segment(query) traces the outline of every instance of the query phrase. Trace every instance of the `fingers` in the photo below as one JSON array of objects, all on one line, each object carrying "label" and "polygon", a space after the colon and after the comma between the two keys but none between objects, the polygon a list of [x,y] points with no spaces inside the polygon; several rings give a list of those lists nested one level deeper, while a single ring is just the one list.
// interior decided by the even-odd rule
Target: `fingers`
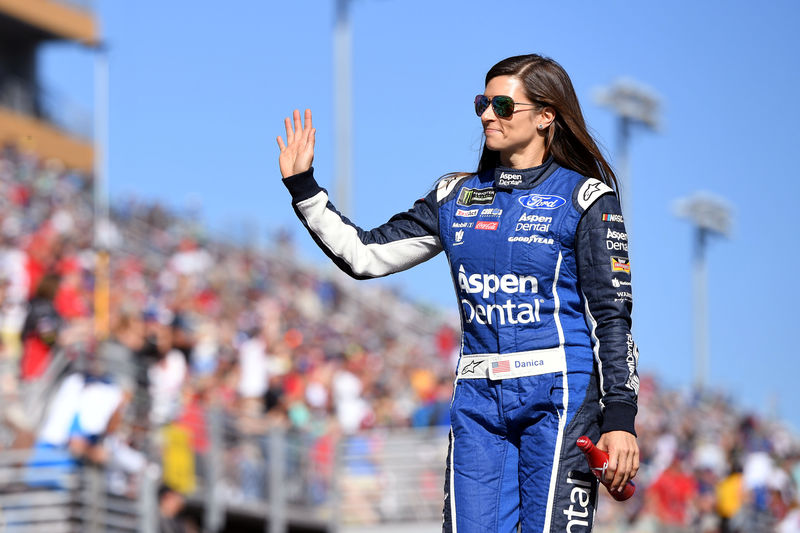
[{"label": "fingers", "polygon": [[299,110],[295,109],[293,112],[294,128],[295,133],[302,136],[303,132],[303,129]]},{"label": "fingers", "polygon": [[283,140],[281,136],[278,136],[277,139],[277,143],[281,152],[283,152],[286,148],[286,147]]},{"label": "fingers", "polygon": [[292,145],[296,140],[308,141],[313,129],[312,118],[312,114],[310,109],[306,109],[304,113],[304,118],[302,121],[299,110],[295,109],[292,114],[292,118],[286,117],[284,122],[286,133],[286,145]]},{"label": "fingers", "polygon": [[290,120],[287,116],[284,121],[286,133],[286,141],[288,145],[293,144],[294,140],[294,131]]},{"label": "fingers", "polygon": [[628,458],[626,453],[622,452],[617,454],[617,466],[610,488],[613,490],[620,490],[625,484],[629,476],[629,471]]},{"label": "fingers", "polygon": [[602,435],[597,444],[598,448],[608,452],[609,459],[604,479],[611,491],[622,490],[629,480],[635,476],[639,468],[639,450],[634,436],[628,433],[619,431],[613,431]]},{"label": "fingers", "polygon": [[609,463],[607,480],[610,478],[609,490],[622,490],[627,483],[635,476],[639,469],[638,450],[637,446],[631,449],[626,447],[621,449],[613,450],[609,455]]}]

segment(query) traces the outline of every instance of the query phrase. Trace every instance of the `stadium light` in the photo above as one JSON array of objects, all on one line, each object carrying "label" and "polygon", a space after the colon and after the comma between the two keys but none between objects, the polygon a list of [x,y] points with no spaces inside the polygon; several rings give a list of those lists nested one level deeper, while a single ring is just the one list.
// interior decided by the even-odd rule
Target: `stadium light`
[{"label": "stadium light", "polygon": [[630,208],[631,192],[631,182],[629,160],[629,149],[631,134],[634,127],[643,128],[655,132],[659,130],[661,125],[659,120],[660,98],[650,89],[645,87],[630,79],[619,79],[609,87],[597,89],[594,96],[595,101],[598,105],[609,108],[617,115],[618,123],[618,132],[616,165],[620,188],[620,197],[630,244],[632,228],[632,212]]},{"label": "stadium light", "polygon": [[675,202],[675,212],[677,216],[688,219],[694,226],[693,272],[694,318],[693,328],[694,334],[695,386],[698,391],[705,389],[710,363],[708,333],[708,299],[706,250],[710,236],[729,237],[731,233],[732,217],[732,209],[726,201],[708,193],[701,192]]}]

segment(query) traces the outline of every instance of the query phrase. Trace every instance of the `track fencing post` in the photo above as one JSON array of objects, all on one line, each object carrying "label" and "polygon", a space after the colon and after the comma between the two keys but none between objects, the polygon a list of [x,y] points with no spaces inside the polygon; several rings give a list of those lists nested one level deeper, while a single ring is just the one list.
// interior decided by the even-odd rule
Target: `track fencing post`
[{"label": "track fencing post", "polygon": [[209,408],[207,422],[209,442],[209,446],[204,465],[205,476],[204,483],[205,501],[204,532],[215,533],[223,529],[225,520],[225,503],[223,495],[223,475],[222,471],[224,459],[224,415],[219,405],[214,405]]},{"label": "track fencing post", "polygon": [[141,476],[138,493],[138,529],[140,533],[158,533],[158,524],[159,508],[157,495],[160,476],[161,476],[160,469],[156,464],[148,464],[143,470]]},{"label": "track fencing post", "polygon": [[285,429],[279,427],[273,427],[267,436],[268,442],[268,469],[267,482],[269,515],[267,519],[266,533],[284,533],[288,532],[286,507],[287,501],[286,481],[287,445]]}]

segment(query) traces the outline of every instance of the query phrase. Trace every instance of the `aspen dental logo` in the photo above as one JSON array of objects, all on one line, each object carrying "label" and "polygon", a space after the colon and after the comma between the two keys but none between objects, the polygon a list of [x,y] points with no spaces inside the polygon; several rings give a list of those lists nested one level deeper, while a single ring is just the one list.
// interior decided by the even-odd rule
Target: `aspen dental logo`
[{"label": "aspen dental logo", "polygon": [[[544,299],[536,298],[517,304],[508,299],[504,303],[490,304],[484,305],[470,302],[467,298],[462,298],[461,302],[465,312],[466,323],[476,322],[482,325],[497,323],[502,324],[526,324],[540,321],[540,306]],[[464,293],[479,295],[485,300],[495,293],[507,294],[528,293],[534,294],[538,293],[538,279],[533,276],[519,276],[515,274],[505,274],[501,275],[480,273],[472,274],[467,274],[462,264],[458,273],[458,286]]]},{"label": "aspen dental logo", "polygon": [[519,202],[525,207],[529,209],[556,209],[566,204],[566,200],[560,196],[554,195],[528,194],[519,198]]}]

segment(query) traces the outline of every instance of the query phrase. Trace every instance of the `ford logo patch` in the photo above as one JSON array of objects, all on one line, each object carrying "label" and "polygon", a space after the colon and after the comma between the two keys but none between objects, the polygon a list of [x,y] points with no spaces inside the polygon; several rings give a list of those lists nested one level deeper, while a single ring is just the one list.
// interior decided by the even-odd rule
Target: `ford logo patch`
[{"label": "ford logo patch", "polygon": [[556,209],[566,204],[566,200],[559,196],[553,195],[529,194],[519,198],[519,202],[525,207],[531,209]]}]

